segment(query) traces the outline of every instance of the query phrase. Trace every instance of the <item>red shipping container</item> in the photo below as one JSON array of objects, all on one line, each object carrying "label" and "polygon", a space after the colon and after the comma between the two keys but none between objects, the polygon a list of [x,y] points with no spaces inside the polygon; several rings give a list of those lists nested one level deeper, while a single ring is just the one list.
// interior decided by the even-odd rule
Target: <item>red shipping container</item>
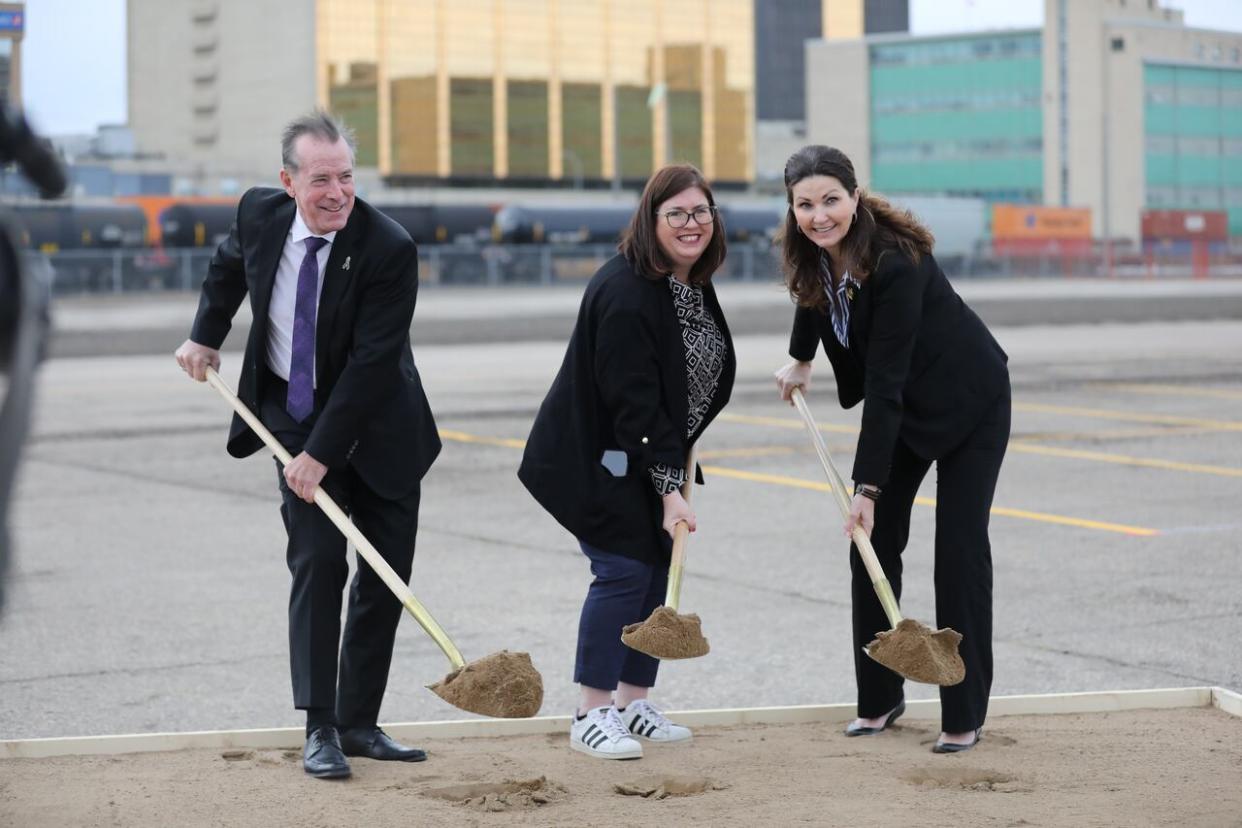
[{"label": "red shipping container", "polygon": [[1144,242],[1167,240],[1186,240],[1223,241],[1228,239],[1228,212],[1216,210],[1144,210],[1141,217],[1142,238]]}]

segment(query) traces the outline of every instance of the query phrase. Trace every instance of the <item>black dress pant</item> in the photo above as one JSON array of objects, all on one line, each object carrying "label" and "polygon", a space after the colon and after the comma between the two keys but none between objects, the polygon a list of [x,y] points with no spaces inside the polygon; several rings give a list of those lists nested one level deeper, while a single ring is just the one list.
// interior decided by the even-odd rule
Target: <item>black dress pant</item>
[{"label": "black dress pant", "polygon": [[[300,500],[287,486],[280,463],[276,463],[282,501],[281,513],[288,535],[286,558],[292,579],[289,607],[290,664],[295,708],[335,710],[337,723],[344,728],[376,725],[389,671],[396,631],[403,606],[369,565],[360,559],[350,590],[343,640],[341,636],[341,606],[348,573],[345,537],[317,505]],[[419,487],[401,500],[382,499],[348,468],[330,471],[321,484],[403,581],[409,582],[414,554],[420,496]],[[317,399],[315,411],[304,423],[294,422],[284,409],[287,385],[273,374],[261,406],[261,419],[294,458],[300,453],[320,410]]]},{"label": "black dress pant", "polygon": [[[962,684],[940,688],[943,732],[968,732],[980,728],[985,720],[993,673],[992,646],[992,564],[988,529],[990,508],[1010,432],[1011,403],[1008,389],[959,447],[937,461],[934,577],[937,627],[951,627],[963,635],[960,650],[967,671]],[[903,697],[903,678],[864,655],[862,648],[890,626],[856,547],[851,545],[851,557],[854,654],[859,718],[877,718],[894,709]],[[893,458],[890,475],[875,506],[875,523],[871,537],[878,559],[899,601],[902,593],[902,553],[908,542],[911,511],[918,489],[932,462],[917,456],[899,439]]]}]

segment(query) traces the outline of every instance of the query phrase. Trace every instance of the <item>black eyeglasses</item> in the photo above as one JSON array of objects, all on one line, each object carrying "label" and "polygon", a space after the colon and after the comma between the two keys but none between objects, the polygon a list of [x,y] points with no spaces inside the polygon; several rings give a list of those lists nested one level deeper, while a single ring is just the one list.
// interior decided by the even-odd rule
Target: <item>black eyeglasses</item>
[{"label": "black eyeglasses", "polygon": [[711,223],[717,208],[714,206],[702,205],[691,211],[679,209],[673,209],[657,214],[663,216],[670,228],[679,229],[687,226],[691,218],[700,226]]}]

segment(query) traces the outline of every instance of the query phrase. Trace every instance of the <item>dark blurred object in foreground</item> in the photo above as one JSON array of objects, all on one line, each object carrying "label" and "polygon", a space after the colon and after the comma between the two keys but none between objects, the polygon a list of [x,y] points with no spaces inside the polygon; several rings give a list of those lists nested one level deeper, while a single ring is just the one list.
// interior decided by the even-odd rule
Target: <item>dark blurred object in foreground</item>
[{"label": "dark blurred object in foreground", "polygon": [[[4,377],[5,398],[0,406],[0,610],[3,610],[5,581],[10,550],[7,516],[16,472],[29,423],[35,372],[43,353],[49,325],[48,288],[25,263],[14,240],[14,232],[9,223],[0,216],[0,372]],[[21,171],[47,199],[58,195],[65,189],[65,178],[59,160],[48,144],[33,133],[22,116],[5,105],[0,105],[0,163],[16,162]]]}]

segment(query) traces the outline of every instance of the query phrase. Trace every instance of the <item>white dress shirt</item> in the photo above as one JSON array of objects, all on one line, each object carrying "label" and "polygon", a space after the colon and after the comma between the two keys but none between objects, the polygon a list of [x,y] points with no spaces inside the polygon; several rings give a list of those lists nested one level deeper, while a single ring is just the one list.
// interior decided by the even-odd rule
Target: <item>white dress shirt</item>
[{"label": "white dress shirt", "polygon": [[[304,242],[306,238],[316,235],[310,231],[298,210],[286,240],[277,269],[268,312],[269,329],[266,347],[267,365],[277,375],[287,381],[289,377],[292,352],[292,337],[299,272],[307,250]],[[317,277],[316,304],[317,309],[324,282],[324,274],[336,231],[319,236],[328,242],[317,251],[318,272]],[[312,363],[312,377],[316,376]]]}]

